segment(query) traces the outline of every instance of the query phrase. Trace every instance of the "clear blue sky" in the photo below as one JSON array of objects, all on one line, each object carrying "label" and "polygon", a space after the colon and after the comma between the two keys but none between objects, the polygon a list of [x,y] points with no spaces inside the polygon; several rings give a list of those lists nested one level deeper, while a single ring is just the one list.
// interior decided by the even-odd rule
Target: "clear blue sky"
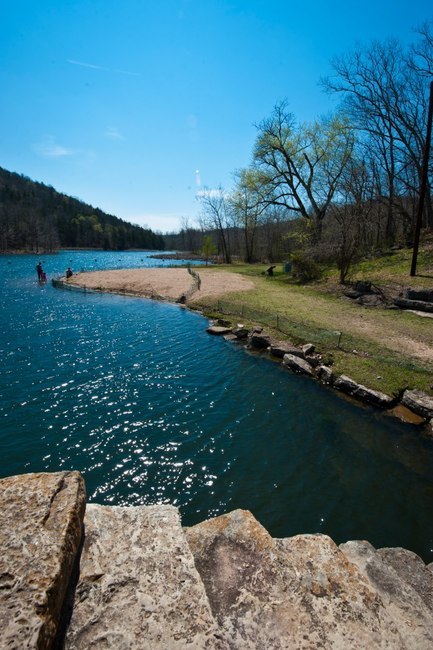
[{"label": "clear blue sky", "polygon": [[248,165],[256,131],[254,125],[269,114],[277,101],[287,97],[290,108],[301,121],[311,119],[332,109],[331,100],[322,93],[317,82],[330,71],[329,59],[353,48],[357,44],[394,36],[406,41],[413,39],[412,28],[433,17],[432,3],[422,0],[309,1],[271,0],[0,0],[0,166],[47,184],[133,223],[146,224],[162,232],[179,228],[181,217],[196,218],[200,208],[195,196],[202,186],[230,188],[233,171]]}]

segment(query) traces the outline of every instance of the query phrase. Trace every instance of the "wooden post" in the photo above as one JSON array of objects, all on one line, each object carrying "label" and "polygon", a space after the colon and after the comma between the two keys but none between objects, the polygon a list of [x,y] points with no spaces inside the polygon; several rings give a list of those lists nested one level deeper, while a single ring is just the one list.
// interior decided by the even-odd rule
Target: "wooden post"
[{"label": "wooden post", "polygon": [[429,104],[425,147],[423,157],[421,175],[419,197],[417,216],[415,227],[413,253],[410,274],[411,277],[415,276],[417,263],[422,216],[426,191],[428,174],[428,165],[431,141],[432,122],[433,114],[433,82],[430,82],[430,89]]}]

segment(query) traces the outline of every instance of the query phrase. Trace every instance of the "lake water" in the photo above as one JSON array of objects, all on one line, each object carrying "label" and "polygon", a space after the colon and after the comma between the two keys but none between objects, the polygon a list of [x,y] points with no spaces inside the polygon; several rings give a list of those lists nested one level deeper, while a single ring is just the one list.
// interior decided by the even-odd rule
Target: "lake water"
[{"label": "lake water", "polygon": [[[90,502],[123,505],[172,503],[180,507],[185,526],[236,508],[249,509],[274,537],[313,532],[329,533],[336,542],[365,538],[376,546],[404,546],[420,554],[427,561],[433,561],[433,441],[421,435],[416,427],[405,425],[377,411],[354,405],[310,379],[292,374],[273,363],[205,332],[207,320],[175,305],[136,298],[59,290],[36,282],[36,256],[0,256],[1,313],[0,318],[0,406],[1,476],[32,472],[76,469],[84,473]],[[49,279],[62,274],[69,264],[75,270],[164,265],[142,252],[113,253],[66,251],[42,258]]]}]

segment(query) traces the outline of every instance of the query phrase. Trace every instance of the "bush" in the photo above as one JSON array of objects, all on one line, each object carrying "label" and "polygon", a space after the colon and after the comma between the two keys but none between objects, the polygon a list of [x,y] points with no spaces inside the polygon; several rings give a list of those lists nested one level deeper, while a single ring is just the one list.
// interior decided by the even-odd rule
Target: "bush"
[{"label": "bush", "polygon": [[292,269],[292,276],[306,282],[320,279],[323,271],[320,265],[316,261],[311,251],[305,250],[307,251],[299,251],[295,252],[291,255]]}]

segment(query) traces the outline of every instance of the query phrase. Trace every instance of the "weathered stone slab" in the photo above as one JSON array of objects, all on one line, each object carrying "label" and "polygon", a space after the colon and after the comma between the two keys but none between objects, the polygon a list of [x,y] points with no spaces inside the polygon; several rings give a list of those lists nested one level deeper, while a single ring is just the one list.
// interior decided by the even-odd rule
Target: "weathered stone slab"
[{"label": "weathered stone slab", "polygon": [[185,530],[196,565],[204,583],[212,610],[231,648],[270,648],[274,649],[301,648],[305,649],[330,648],[337,650],[362,650],[366,648],[409,649],[403,642],[395,622],[385,609],[382,599],[369,582],[328,537],[321,535],[306,535],[275,541],[249,512],[238,510]]},{"label": "weathered stone slab", "polygon": [[285,354],[283,358],[283,365],[297,373],[306,374],[312,376],[313,372],[311,365],[305,360],[301,358],[291,354]]},{"label": "weathered stone slab", "polygon": [[302,346],[302,351],[305,356],[308,356],[314,354],[315,350],[315,346],[313,344],[309,343]]},{"label": "weathered stone slab", "polygon": [[221,326],[213,325],[215,326],[210,326],[205,330],[209,333],[213,335],[225,335],[231,333],[231,328],[229,327]]},{"label": "weathered stone slab", "polygon": [[66,641],[66,648],[70,650],[82,650],[90,648],[111,648],[115,650],[145,650],[181,648],[221,648],[217,627],[209,607],[203,585],[195,568],[193,558],[182,529],[177,509],[170,505],[126,507],[91,505],[87,509],[85,524],[85,540],[73,614]]},{"label": "weathered stone slab", "polygon": [[402,640],[402,647],[423,650],[428,650],[433,647],[433,616],[432,603],[433,575],[418,556],[412,552],[401,549],[381,549],[377,551],[372,545],[365,541],[351,541],[339,546],[349,561],[356,565],[380,596],[389,615],[398,629]]},{"label": "weathered stone slab", "polygon": [[84,482],[79,472],[61,472],[20,475],[0,480],[0,646],[9,650],[39,649],[51,648],[56,636],[62,608],[75,561],[80,547],[85,506],[85,491]]},{"label": "weathered stone slab", "polygon": [[401,400],[402,404],[420,416],[426,418],[433,418],[433,397],[430,396],[418,390],[406,390]]},{"label": "weathered stone slab", "polygon": [[271,345],[271,354],[278,358],[283,358],[285,354],[292,354],[299,357],[303,358],[303,354],[302,351],[295,347],[292,343],[283,341],[274,341]]},{"label": "weathered stone slab", "polygon": [[393,398],[379,391],[375,391],[355,382],[354,380],[344,375],[341,375],[334,380],[334,387],[343,392],[354,397],[363,402],[382,408],[389,408],[395,401]]}]

